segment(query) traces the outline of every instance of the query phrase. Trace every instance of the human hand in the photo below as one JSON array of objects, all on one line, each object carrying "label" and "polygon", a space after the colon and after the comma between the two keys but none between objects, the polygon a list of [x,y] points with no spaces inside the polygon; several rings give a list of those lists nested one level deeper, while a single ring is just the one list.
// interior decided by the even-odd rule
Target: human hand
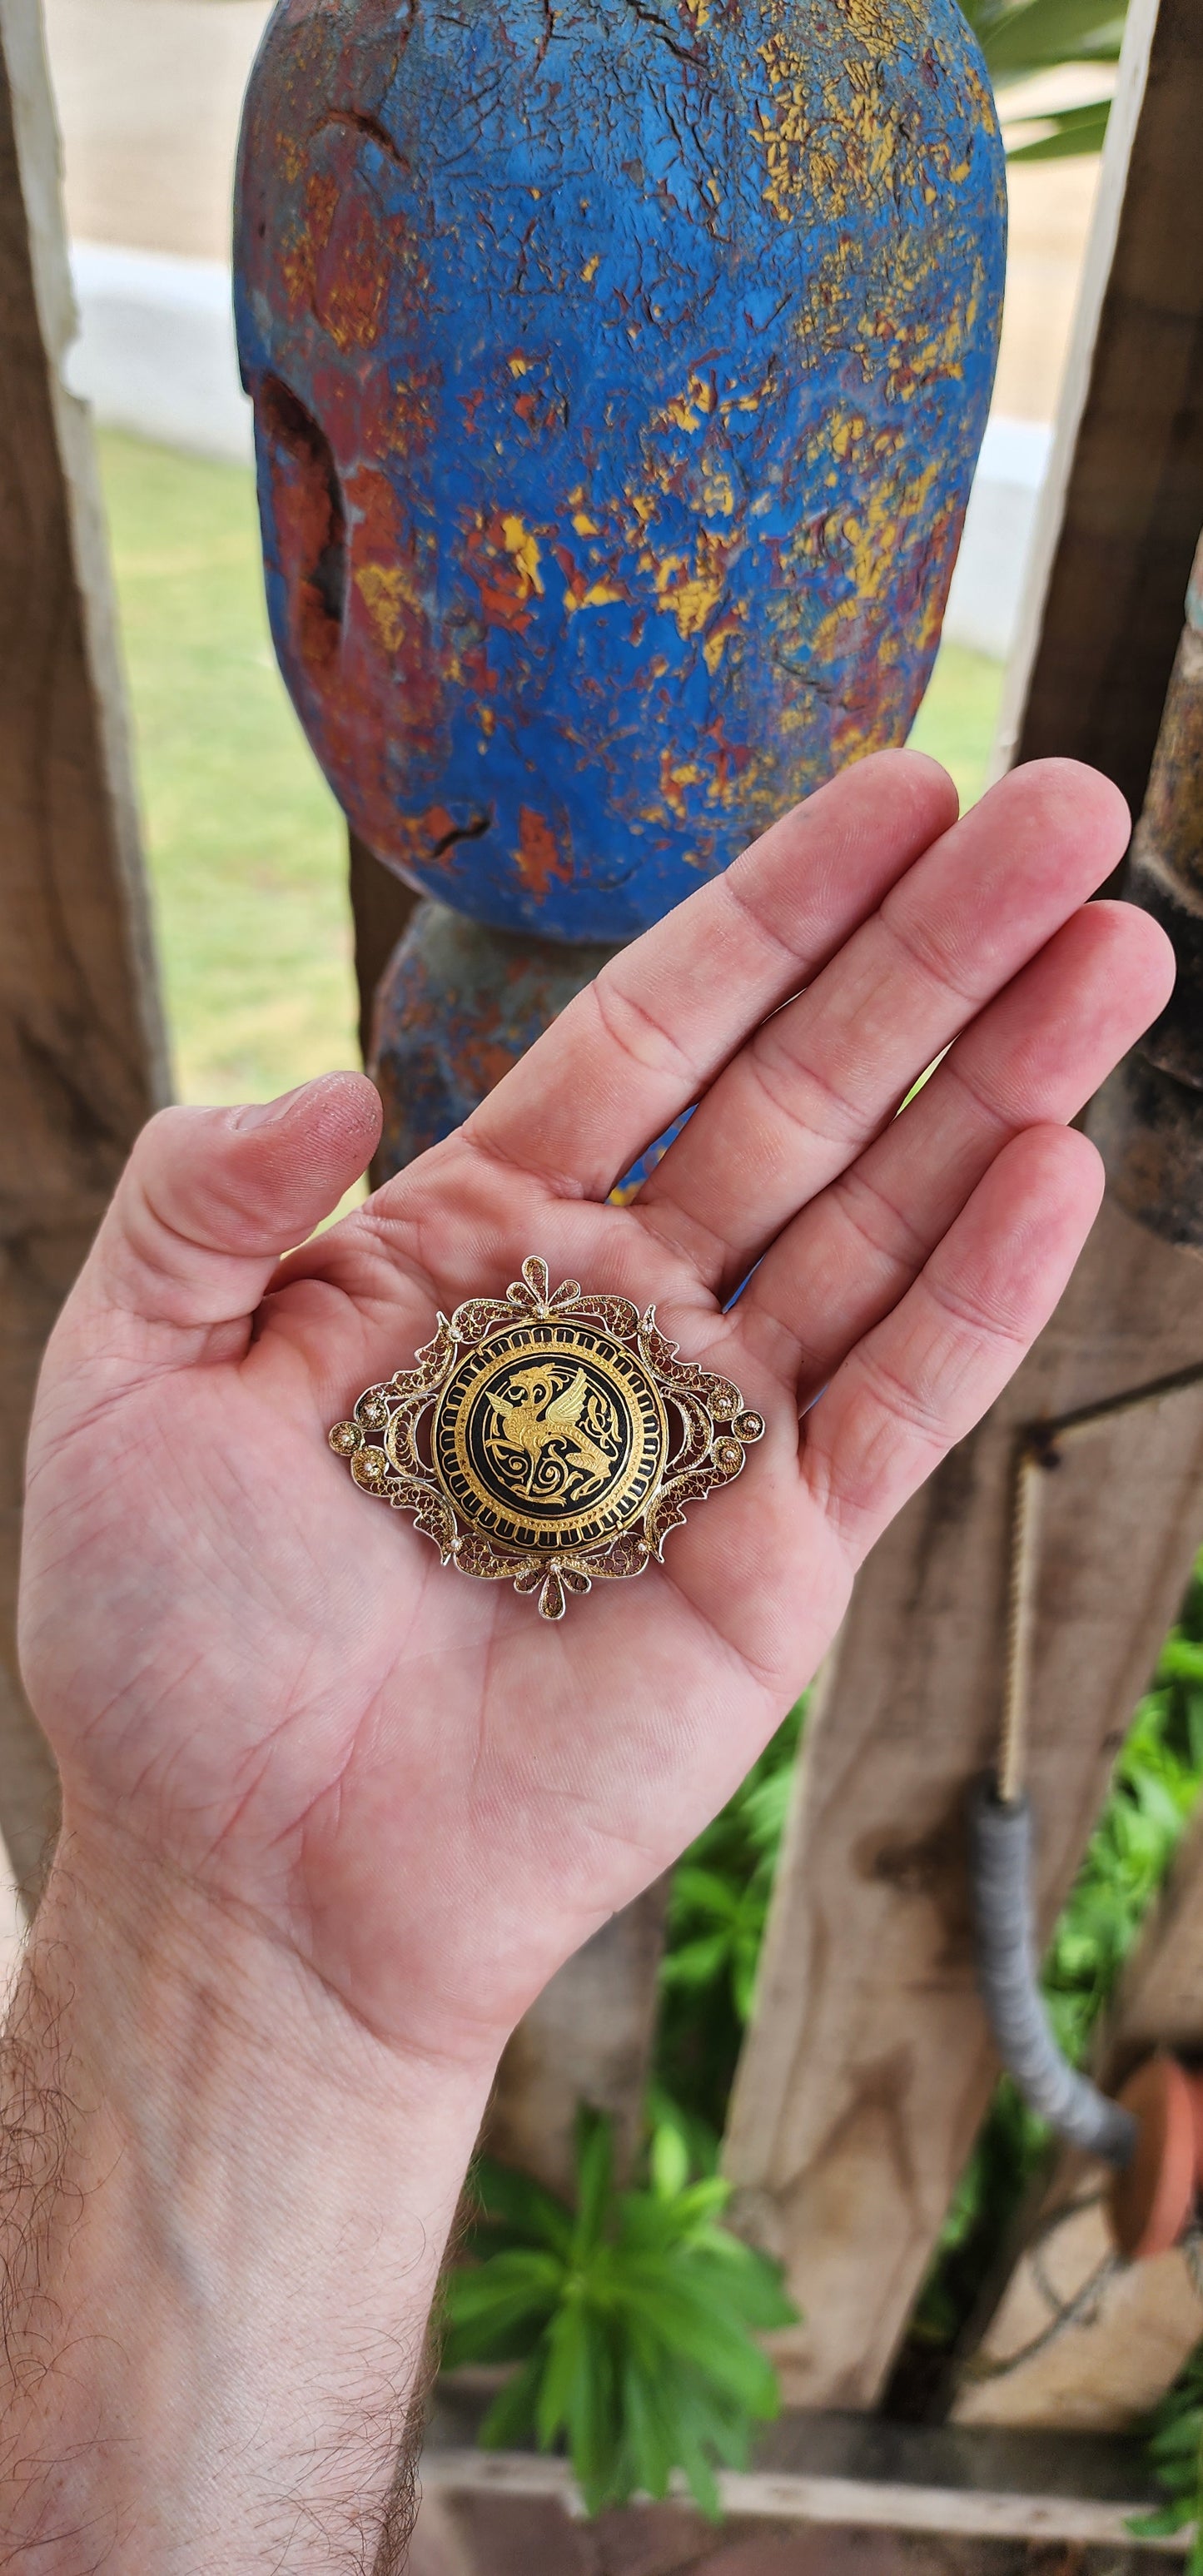
[{"label": "human hand", "polygon": [[[31,1442],[22,1630],[29,1693],[58,1757],[73,1848],[116,1906],[139,1875],[162,1872],[302,1963],[357,2021],[397,2049],[489,2065],[522,2009],[573,1947],[662,1870],[727,1796],[824,1654],[866,1549],[931,1468],[993,1401],[1056,1303],[1096,1210],[1101,1180],[1093,1147],[1064,1126],[1164,1001],[1173,974],[1167,941],[1143,912],[1085,901],[1122,855],[1128,817],[1106,782],[1065,762],[1018,771],[958,824],[950,782],[919,755],[882,754],[825,788],[602,973],[463,1128],[330,1232],[293,1251],[369,1160],[378,1133],[376,1095],[360,1076],[332,1076],[265,1110],[169,1110],[146,1130],[48,1351]],[[732,1376],[769,1426],[741,1477],[668,1538],[665,1565],[574,1602],[557,1629],[509,1588],[444,1571],[428,1540],[354,1488],[325,1434],[365,1385],[410,1364],[441,1306],[503,1290],[532,1252],[564,1276],[650,1303],[684,1355]],[[699,1094],[702,1106],[632,1207],[606,1205],[607,1191],[645,1145]],[[899,1119],[899,1101],[952,1040],[955,1049]]]}]

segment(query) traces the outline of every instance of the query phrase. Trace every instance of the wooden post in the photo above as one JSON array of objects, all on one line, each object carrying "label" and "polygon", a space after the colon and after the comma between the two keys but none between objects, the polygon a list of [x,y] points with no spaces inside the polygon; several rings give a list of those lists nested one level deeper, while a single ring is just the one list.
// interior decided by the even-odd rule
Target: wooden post
[{"label": "wooden post", "polygon": [[15,1659],[14,1614],[23,1452],[30,1404],[43,1344],[138,1127],[168,1090],[102,519],[87,413],[63,388],[62,360],[75,330],[60,199],[58,145],[45,62],[39,0],[0,0],[0,582],[5,608],[0,635],[0,902],[6,929],[0,960],[0,1205],[3,1209],[3,1295],[0,1316],[0,1824],[22,1887],[34,1889],[54,1820],[54,1767],[22,1695]]},{"label": "wooden post", "polygon": [[574,2195],[574,2133],[577,2107],[582,2101],[612,2116],[619,2172],[629,2172],[638,2148],[654,2031],[667,1882],[662,1880],[603,1926],[558,1972],[520,2024],[504,2054],[485,2135],[490,2151],[571,2199]]},{"label": "wooden post", "polygon": [[1186,576],[1203,515],[1203,194],[1198,185],[1198,141],[1203,129],[1203,17],[1195,0],[1130,0],[1121,65],[1053,453],[1029,573],[1022,629],[1004,695],[996,768],[1055,752],[1083,758],[1112,777],[1139,812],[1178,640]]}]

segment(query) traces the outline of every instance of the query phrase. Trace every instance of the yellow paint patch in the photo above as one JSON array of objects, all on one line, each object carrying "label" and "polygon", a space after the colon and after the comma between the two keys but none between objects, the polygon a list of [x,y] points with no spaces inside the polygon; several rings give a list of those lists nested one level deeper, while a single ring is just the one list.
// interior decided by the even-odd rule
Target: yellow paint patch
[{"label": "yellow paint patch", "polygon": [[533,593],[542,596],[545,588],[540,573],[541,557],[537,539],[526,527],[521,517],[514,514],[503,514],[501,523],[503,544],[514,562],[519,576],[519,597],[525,599]]},{"label": "yellow paint patch", "polygon": [[672,750],[667,749],[661,753],[659,782],[661,795],[668,809],[679,822],[687,818],[687,805],[683,790],[690,785],[700,783],[705,773],[695,760],[674,761]]},{"label": "yellow paint patch", "polygon": [[600,254],[593,254],[580,271],[583,282],[592,283],[600,264]]},{"label": "yellow paint patch", "polygon": [[863,416],[858,414],[850,416],[837,416],[833,421],[831,431],[831,446],[835,455],[842,459],[847,458],[853,448],[865,435],[867,424]]},{"label": "yellow paint patch", "polygon": [[574,598],[570,592],[565,595],[565,607],[568,614],[573,614],[582,609],[621,603],[629,599],[629,593],[625,587],[603,577],[594,583],[580,596]]},{"label": "yellow paint patch", "polygon": [[704,470],[702,480],[702,497],[705,510],[711,516],[732,516],[735,509],[735,495],[730,477],[725,470],[716,467],[708,471]]},{"label": "yellow paint patch", "polygon": [[398,650],[405,634],[407,620],[417,606],[405,567],[369,563],[356,570],[355,581],[377,634],[386,651],[392,653]]},{"label": "yellow paint patch", "polygon": [[844,59],[840,77],[819,81],[802,37],[789,27],[773,31],[757,49],[767,77],[768,102],[757,106],[752,135],[764,154],[766,176],[762,194],[781,223],[793,223],[809,211],[840,222],[851,213],[862,219],[896,195],[898,164],[912,181],[920,179],[914,146],[896,100],[891,98],[880,67],[896,55],[903,33],[899,20],[906,14],[919,26],[912,0],[841,0],[843,14],[864,55]]},{"label": "yellow paint patch", "polygon": [[652,570],[658,606],[674,616],[682,641],[700,633],[722,597],[725,575],[721,551],[708,541],[705,530],[700,534],[692,568],[684,555],[672,554],[649,562],[648,568]]},{"label": "yellow paint patch", "polygon": [[508,361],[509,370],[512,376],[521,377],[531,371],[531,360],[520,354],[513,354]]},{"label": "yellow paint patch", "polygon": [[713,676],[720,666],[729,637],[736,629],[741,620],[737,615],[729,615],[703,639],[703,655],[708,672]]},{"label": "yellow paint patch", "polygon": [[580,536],[593,536],[600,533],[598,525],[584,509],[578,509],[572,515],[572,526]]}]

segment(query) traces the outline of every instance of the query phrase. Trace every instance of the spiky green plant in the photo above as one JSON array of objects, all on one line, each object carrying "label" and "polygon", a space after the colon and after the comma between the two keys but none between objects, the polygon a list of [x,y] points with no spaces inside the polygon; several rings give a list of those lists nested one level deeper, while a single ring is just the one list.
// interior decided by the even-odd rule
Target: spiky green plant
[{"label": "spiky green plant", "polygon": [[610,2123],[585,2109],[578,2122],[576,2209],[528,2177],[485,2160],[475,2174],[479,2208],[462,2262],[446,2282],[444,2364],[517,2362],[522,2366],[500,2390],[480,2434],[485,2446],[566,2447],[589,2511],[623,2503],[639,2492],[662,2498],[678,2469],[702,2511],[714,2518],[720,2509],[715,2465],[744,2466],[756,2426],[775,2417],[780,2405],[776,2374],[753,2337],[796,2320],[775,2266],[718,2224],[730,2187],[715,2175],[691,2181],[686,2136],[670,2117],[652,2132],[648,2187],[624,2192],[615,2185]]},{"label": "spiky green plant", "polygon": [[[982,47],[1001,111],[1005,115],[1007,89],[1040,73],[1072,63],[1106,70],[1118,61],[1127,0],[960,0],[964,14]],[[1046,130],[1037,138],[1012,150],[1011,159],[1026,161],[1097,152],[1101,147],[1109,114],[1109,101],[1104,96],[1097,101],[1042,113],[1039,121]]]},{"label": "spiky green plant", "polygon": [[663,2001],[657,2047],[657,2073],[665,2096],[721,2134],[736,2062],[752,2003],[755,1979],[807,1702],[806,1695],[795,1705],[731,1800],[683,1856],[673,1876],[668,1913],[668,1939],[662,1969]]},{"label": "spiky green plant", "polygon": [[1170,2535],[1193,2523],[1195,2527],[1184,2567],[1184,2576],[1203,2576],[1203,2349],[1198,2348],[1150,2419],[1146,2455],[1155,2480],[1166,2491],[1167,2503],[1153,2513],[1131,2519],[1130,2527],[1135,2536],[1155,2538]]}]

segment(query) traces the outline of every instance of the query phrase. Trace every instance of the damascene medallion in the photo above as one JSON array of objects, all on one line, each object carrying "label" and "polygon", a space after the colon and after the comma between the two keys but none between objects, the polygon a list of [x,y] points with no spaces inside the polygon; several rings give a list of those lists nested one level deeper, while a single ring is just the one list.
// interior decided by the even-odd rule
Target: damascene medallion
[{"label": "damascene medallion", "polygon": [[[734,1478],[765,1425],[731,1381],[680,1358],[656,1327],[654,1306],[641,1317],[630,1300],[565,1283],[551,1294],[546,1263],[531,1256],[504,1299],[470,1299],[439,1321],[434,1339],[415,1355],[418,1365],[361,1394],[352,1419],[335,1426],[328,1438],[363,1489],[415,1515],[416,1526],[438,1544],[443,1561],[484,1579],[511,1579],[520,1593],[536,1593],[543,1617],[562,1617],[568,1592],[588,1592],[593,1578],[623,1579],[645,1571],[687,1505]],[[432,1407],[427,1454],[417,1434]]]}]

